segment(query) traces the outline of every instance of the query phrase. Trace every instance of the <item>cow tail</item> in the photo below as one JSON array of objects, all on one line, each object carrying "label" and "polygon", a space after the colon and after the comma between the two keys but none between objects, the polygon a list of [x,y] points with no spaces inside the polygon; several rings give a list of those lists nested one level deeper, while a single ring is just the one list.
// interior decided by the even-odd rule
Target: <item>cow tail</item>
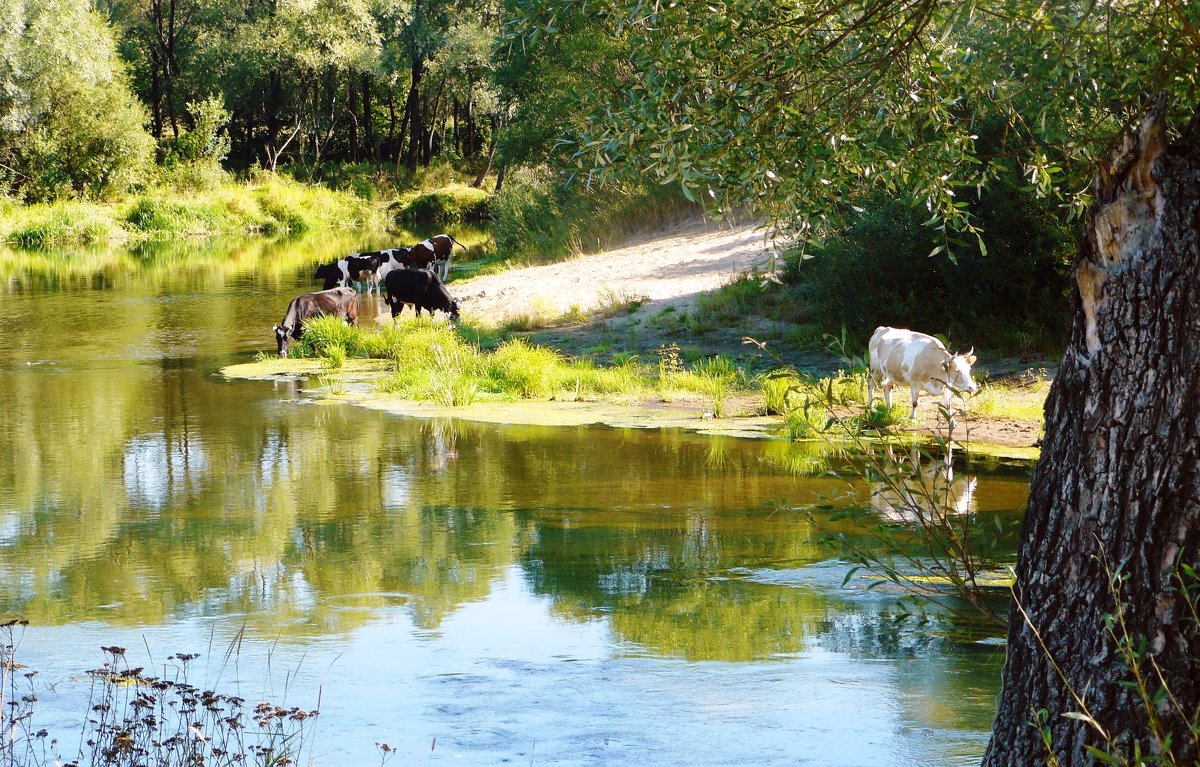
[{"label": "cow tail", "polygon": [[465,249],[468,248],[460,242],[456,240],[453,236],[447,233],[447,237],[452,241],[452,243],[456,244]]}]

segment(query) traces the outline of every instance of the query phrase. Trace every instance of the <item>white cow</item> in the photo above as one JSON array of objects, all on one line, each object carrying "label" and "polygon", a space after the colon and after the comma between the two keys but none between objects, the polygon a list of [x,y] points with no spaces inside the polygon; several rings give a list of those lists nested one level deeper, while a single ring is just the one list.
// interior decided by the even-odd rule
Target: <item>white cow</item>
[{"label": "white cow", "polygon": [[876,381],[883,384],[885,403],[891,408],[891,392],[895,382],[907,384],[911,390],[912,407],[910,418],[914,420],[920,391],[944,395],[943,403],[948,408],[953,390],[975,393],[978,388],[971,376],[971,367],[976,360],[973,349],[964,354],[951,354],[938,338],[910,330],[879,326],[874,332],[869,343],[868,408],[874,398],[874,385]]}]

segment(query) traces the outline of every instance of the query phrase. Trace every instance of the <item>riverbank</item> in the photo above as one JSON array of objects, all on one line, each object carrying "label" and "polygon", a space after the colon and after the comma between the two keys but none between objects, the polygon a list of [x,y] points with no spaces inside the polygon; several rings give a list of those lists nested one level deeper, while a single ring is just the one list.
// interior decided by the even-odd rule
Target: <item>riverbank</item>
[{"label": "riverbank", "polygon": [[0,240],[16,247],[39,248],[107,243],[126,244],[149,240],[227,236],[272,236],[323,230],[345,230],[384,226],[387,222],[386,204],[364,200],[351,193],[298,182],[283,175],[263,173],[240,182],[224,174],[197,181],[195,186],[183,184],[161,186],[112,202],[66,200],[25,206],[9,202],[0,202]]}]

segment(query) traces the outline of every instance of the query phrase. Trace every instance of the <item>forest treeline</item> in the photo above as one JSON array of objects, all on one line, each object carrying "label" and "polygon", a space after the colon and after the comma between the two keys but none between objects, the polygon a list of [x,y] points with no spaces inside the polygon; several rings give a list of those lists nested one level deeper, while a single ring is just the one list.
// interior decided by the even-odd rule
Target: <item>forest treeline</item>
[{"label": "forest treeline", "polygon": [[[500,2],[458,4],[429,0],[323,0],[315,3],[280,0],[99,0],[12,0],[0,13],[0,188],[26,202],[72,194],[97,196],[120,191],[141,180],[153,160],[163,164],[215,158],[233,169],[274,168],[290,163],[314,168],[330,163],[370,163],[415,171],[440,157],[471,162],[479,186],[492,166],[504,126],[519,115],[521,105],[512,79],[521,77],[523,55],[500,46],[505,10]],[[545,140],[508,145],[501,153],[500,173],[511,160],[535,160],[547,150]]]}]

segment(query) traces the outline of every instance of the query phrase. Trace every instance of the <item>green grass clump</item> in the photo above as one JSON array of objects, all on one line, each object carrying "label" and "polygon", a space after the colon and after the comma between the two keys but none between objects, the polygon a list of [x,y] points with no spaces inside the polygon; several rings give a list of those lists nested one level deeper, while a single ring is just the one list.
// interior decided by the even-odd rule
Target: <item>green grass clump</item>
[{"label": "green grass clump", "polygon": [[6,206],[0,221],[0,236],[23,248],[45,248],[75,243],[86,244],[123,239],[120,225],[113,218],[110,210],[101,204],[76,201],[62,201],[28,206]]},{"label": "green grass clump", "polygon": [[856,431],[885,431],[908,419],[908,408],[899,404],[893,404],[890,408],[883,401],[876,401],[869,407],[864,407],[861,413],[849,420]]},{"label": "green grass clump", "polygon": [[488,358],[488,375],[499,391],[517,393],[523,398],[548,397],[561,386],[564,365],[558,353],[548,348],[533,346],[523,339],[516,339],[502,344]]},{"label": "green grass clump", "polygon": [[329,371],[343,368],[351,358],[391,359],[393,372],[378,385],[381,390],[408,399],[461,407],[483,397],[529,399],[574,399],[641,396],[658,388],[674,394],[699,394],[711,400],[713,415],[724,416],[728,398],[745,383],[745,374],[728,359],[720,357],[697,361],[690,369],[666,368],[666,380],[658,380],[654,370],[639,363],[635,355],[617,355],[613,367],[603,367],[588,359],[566,359],[560,352],[519,339],[503,341],[492,351],[481,350],[479,343],[484,336],[469,328],[458,330],[428,317],[409,320],[377,330],[348,325],[333,317],[319,317],[306,324],[302,338],[289,349],[290,357],[320,357]]},{"label": "green grass clump", "polygon": [[398,221],[413,221],[444,224],[483,220],[488,217],[491,194],[483,190],[464,185],[456,184],[422,194],[401,203],[396,217]]},{"label": "green grass clump", "polygon": [[801,379],[793,374],[782,372],[774,372],[760,378],[763,395],[763,413],[767,415],[786,415],[792,412],[804,398]]},{"label": "green grass clump", "polygon": [[237,228],[238,220],[216,202],[210,200],[186,201],[154,196],[138,197],[123,220],[135,230],[153,235],[191,235],[216,233]]}]

